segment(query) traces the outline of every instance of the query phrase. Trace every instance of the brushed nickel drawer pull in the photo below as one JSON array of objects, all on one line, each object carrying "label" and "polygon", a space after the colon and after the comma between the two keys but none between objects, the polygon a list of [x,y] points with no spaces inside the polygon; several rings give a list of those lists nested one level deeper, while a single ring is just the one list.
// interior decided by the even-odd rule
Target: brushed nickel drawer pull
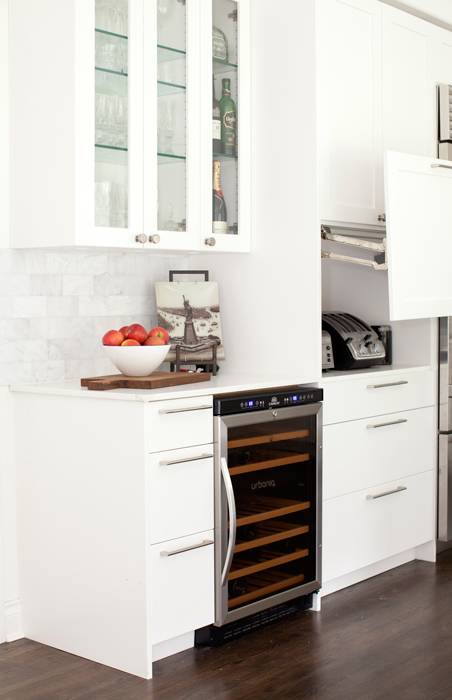
[{"label": "brushed nickel drawer pull", "polygon": [[197,461],[213,458],[213,453],[209,454],[202,454],[198,456],[183,458],[175,460],[164,460],[160,461],[160,466],[171,466]]},{"label": "brushed nickel drawer pull", "polygon": [[377,494],[367,495],[366,498],[368,500],[374,500],[402,492],[408,490],[408,487],[404,486],[400,486],[396,488],[388,491]]},{"label": "brushed nickel drawer pull", "polygon": [[188,407],[184,408],[172,409],[160,409],[158,413],[165,415],[196,411],[203,410],[213,410],[213,405],[199,405],[201,406]]},{"label": "brushed nickel drawer pull", "polygon": [[408,422],[408,419],[400,419],[396,420],[382,423],[372,424],[367,425],[367,429],[375,429],[392,426],[400,425]]},{"label": "brushed nickel drawer pull", "polygon": [[409,383],[407,380],[400,380],[402,381],[391,382],[379,384],[368,385],[367,388],[370,389],[379,389],[383,388],[399,386],[406,385]]},{"label": "brushed nickel drawer pull", "polygon": [[435,164],[431,164],[431,168],[439,168],[448,169],[452,169],[452,165],[440,164],[433,163]]},{"label": "brushed nickel drawer pull", "polygon": [[208,546],[213,545],[215,541],[211,540],[204,540],[200,543],[189,546],[175,550],[165,551],[161,551],[160,554],[163,557],[169,557],[173,556],[194,550]]}]

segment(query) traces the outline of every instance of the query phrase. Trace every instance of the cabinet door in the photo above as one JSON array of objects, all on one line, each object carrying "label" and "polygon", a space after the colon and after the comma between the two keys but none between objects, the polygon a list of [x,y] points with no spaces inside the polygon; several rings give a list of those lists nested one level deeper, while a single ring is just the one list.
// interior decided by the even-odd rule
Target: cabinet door
[{"label": "cabinet door", "polygon": [[155,545],[150,548],[151,612],[151,631],[152,645],[168,640],[213,623],[215,614],[214,587],[214,547],[213,530]]},{"label": "cabinet door", "polygon": [[81,2],[77,8],[80,32],[87,40],[84,52],[77,53],[77,70],[80,76],[93,76],[79,81],[77,125],[79,129],[79,140],[76,144],[76,169],[79,198],[76,209],[78,220],[78,244],[129,247],[139,247],[136,237],[142,230],[142,106],[140,82],[142,62],[142,9],[138,0],[96,0],[92,2]]},{"label": "cabinet door", "polygon": [[199,120],[198,31],[199,27],[198,10],[198,0],[144,0],[144,87],[143,102],[144,124],[144,181],[143,185],[144,227],[148,245],[153,248],[186,250],[193,249],[198,227],[198,178],[197,169],[199,158],[197,152]]},{"label": "cabinet door", "polygon": [[201,38],[202,42],[201,59],[201,103],[202,107],[201,124],[201,237],[199,244],[202,250],[223,251],[247,251],[250,247],[251,226],[250,211],[251,124],[250,117],[251,88],[250,73],[250,0],[203,0],[201,19]]},{"label": "cabinet door", "polygon": [[436,106],[435,85],[433,75],[433,62],[435,39],[437,28],[430,23],[417,18],[405,12],[383,5],[382,10],[383,106],[384,150],[395,150],[416,155],[436,156],[436,135],[435,130]]},{"label": "cabinet door", "polygon": [[380,3],[373,0],[321,0],[318,4],[319,135],[320,165],[320,212],[322,220],[370,225],[379,225],[378,217],[383,210],[382,158],[381,135],[381,96]]},{"label": "cabinet door", "polygon": [[452,166],[451,162],[393,152],[387,152],[385,163],[385,175],[387,218],[387,248],[389,271],[389,288],[390,318],[394,320],[448,316],[452,315],[452,278],[450,267],[452,256]]}]

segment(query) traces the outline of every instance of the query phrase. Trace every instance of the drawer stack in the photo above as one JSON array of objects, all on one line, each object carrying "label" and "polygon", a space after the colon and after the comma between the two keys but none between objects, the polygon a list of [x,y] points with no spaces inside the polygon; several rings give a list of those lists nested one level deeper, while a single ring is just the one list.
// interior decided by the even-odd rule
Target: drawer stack
[{"label": "drawer stack", "polygon": [[178,637],[195,629],[212,623],[214,619],[214,572],[213,441],[212,396],[152,403],[146,405],[145,430],[148,458],[148,484],[150,541],[151,545],[150,563],[152,594],[151,599],[151,633],[153,645]]},{"label": "drawer stack", "polygon": [[356,375],[325,380],[323,478],[323,581],[327,591],[343,587],[337,579],[433,540],[435,536],[435,489],[436,433],[435,384],[432,370],[427,369]]}]

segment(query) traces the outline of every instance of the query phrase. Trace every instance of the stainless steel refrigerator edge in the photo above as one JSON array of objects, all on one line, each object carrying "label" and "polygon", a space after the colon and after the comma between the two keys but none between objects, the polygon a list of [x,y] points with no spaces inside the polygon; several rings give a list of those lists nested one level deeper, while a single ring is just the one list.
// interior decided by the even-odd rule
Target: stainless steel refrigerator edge
[{"label": "stainless steel refrigerator edge", "polygon": [[451,319],[447,317],[439,319],[439,348],[438,369],[439,375],[438,398],[438,423],[439,427],[438,448],[438,541],[443,542],[452,542],[452,384],[451,380],[452,372],[452,352],[450,335],[452,330]]},{"label": "stainless steel refrigerator edge", "polygon": [[[214,470],[215,508],[215,626],[221,626],[270,607],[319,590],[321,586],[321,536],[322,476],[322,403],[313,403],[308,405],[268,410],[254,414],[215,416],[214,422],[215,466]],[[308,415],[316,416],[316,573],[315,580],[249,604],[232,611],[228,611],[228,576],[235,544],[236,530],[236,512],[233,488],[227,462],[228,446],[228,428],[274,421]]]}]

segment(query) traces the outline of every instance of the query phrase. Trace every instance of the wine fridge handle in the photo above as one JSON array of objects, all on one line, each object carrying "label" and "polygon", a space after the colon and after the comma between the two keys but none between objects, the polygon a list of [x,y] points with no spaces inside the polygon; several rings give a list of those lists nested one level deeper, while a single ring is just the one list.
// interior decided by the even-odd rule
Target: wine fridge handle
[{"label": "wine fridge handle", "polygon": [[235,544],[236,534],[236,509],[232,481],[230,476],[227,462],[225,458],[221,457],[220,463],[221,467],[221,472],[225,488],[228,507],[229,519],[229,529],[228,544],[225,561],[221,576],[221,586],[224,586],[229,573],[232,561]]}]

